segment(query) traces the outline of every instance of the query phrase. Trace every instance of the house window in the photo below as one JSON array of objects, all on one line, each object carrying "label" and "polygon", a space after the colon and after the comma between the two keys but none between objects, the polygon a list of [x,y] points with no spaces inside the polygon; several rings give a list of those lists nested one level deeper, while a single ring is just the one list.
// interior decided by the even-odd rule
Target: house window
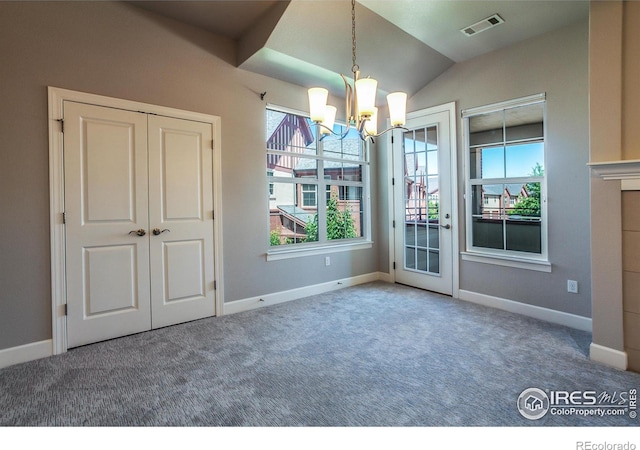
[{"label": "house window", "polygon": [[546,235],[546,192],[544,123],[545,119],[545,98],[542,94],[526,98],[463,111],[466,140],[467,163],[467,193],[466,198],[467,252],[480,253],[497,256],[547,260]]},{"label": "house window", "polygon": [[[270,198],[273,198],[274,196],[274,187],[273,183],[269,183],[268,190]],[[273,171],[271,170],[267,170],[267,175],[268,179],[271,179],[273,176]]]},{"label": "house window", "polygon": [[306,184],[302,184],[302,207],[317,207],[316,185]]},{"label": "house window", "polygon": [[[303,115],[267,107],[266,116],[266,158],[269,199],[270,249],[274,251],[309,246],[329,246],[337,241],[346,242],[368,238],[368,175],[369,167],[366,144],[361,141],[356,130],[351,131],[343,140],[333,136],[318,139],[316,125]],[[344,132],[344,126],[336,125],[335,132]],[[326,192],[324,202],[318,193]]]}]

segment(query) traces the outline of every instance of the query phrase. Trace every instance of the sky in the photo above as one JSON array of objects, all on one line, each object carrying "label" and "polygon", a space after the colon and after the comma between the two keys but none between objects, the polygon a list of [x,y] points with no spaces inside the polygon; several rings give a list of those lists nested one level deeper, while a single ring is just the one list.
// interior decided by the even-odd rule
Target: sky
[{"label": "sky", "polygon": [[505,152],[505,147],[494,147],[482,149],[482,175],[471,173],[471,178],[493,178],[516,177],[526,177],[531,175],[534,168],[538,162],[544,169],[544,144],[540,142],[518,145],[511,145],[506,148],[506,155]]}]

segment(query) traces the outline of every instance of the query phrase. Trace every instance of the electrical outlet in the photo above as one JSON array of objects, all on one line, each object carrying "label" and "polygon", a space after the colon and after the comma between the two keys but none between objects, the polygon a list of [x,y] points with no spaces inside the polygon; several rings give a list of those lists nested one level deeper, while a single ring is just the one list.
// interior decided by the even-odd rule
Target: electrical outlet
[{"label": "electrical outlet", "polygon": [[326,256],[328,257],[325,257],[325,266],[330,266],[330,257]]},{"label": "electrical outlet", "polygon": [[574,280],[567,280],[567,292],[572,293],[578,293],[578,282]]}]

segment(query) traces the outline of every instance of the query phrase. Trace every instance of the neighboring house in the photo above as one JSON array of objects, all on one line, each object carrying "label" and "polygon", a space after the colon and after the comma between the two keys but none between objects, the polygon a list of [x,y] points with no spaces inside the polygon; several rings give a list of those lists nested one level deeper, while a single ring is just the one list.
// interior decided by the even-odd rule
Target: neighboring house
[{"label": "neighboring house", "polygon": [[484,185],[482,191],[482,197],[481,201],[482,207],[482,218],[495,219],[503,219],[508,217],[509,211],[513,209],[520,200],[529,196],[526,186],[526,184],[501,184],[497,185]]},{"label": "neighboring house", "polygon": [[428,168],[424,165],[419,164],[418,159],[414,154],[409,153],[405,155],[405,176],[404,180],[406,188],[406,220],[420,222],[429,219],[433,221],[437,219],[439,204],[439,180],[437,176],[437,168]]},{"label": "neighboring house", "polygon": [[[314,142],[314,136],[307,121],[300,118],[298,116],[275,112],[271,112],[267,117],[267,137],[266,142],[267,148],[295,153],[304,154],[306,148]],[[285,155],[267,154],[267,169],[272,176],[292,177],[294,166],[298,163],[289,156]],[[290,191],[282,189],[275,192],[273,185],[270,189],[270,210],[277,210],[276,203],[294,205],[295,197]]]},{"label": "neighboring house", "polygon": [[279,205],[276,210],[270,210],[270,231],[276,230],[280,237],[280,243],[295,242],[303,241],[306,236],[304,232],[307,223],[313,219],[315,213],[309,212],[294,205]]},{"label": "neighboring house", "polygon": [[[307,223],[312,220],[318,208],[318,202],[334,196],[338,201],[338,209],[342,211],[347,210],[351,212],[357,235],[361,234],[361,206],[358,193],[350,186],[330,185],[323,197],[314,184],[297,183],[293,189],[273,182],[269,187],[270,233],[275,231],[280,235],[280,244],[304,241],[306,234],[304,229]],[[297,158],[286,155],[268,154],[268,175],[276,177],[316,178],[318,174],[316,160],[302,157],[306,154],[315,154],[315,137],[308,119],[293,115],[271,111],[267,121],[267,148],[296,153],[302,156]],[[324,162],[323,177],[327,180],[356,181],[362,176],[360,164],[347,165],[329,160]],[[340,141],[335,139],[321,142],[326,154],[337,153],[357,161],[360,151],[357,141],[349,140]]]}]

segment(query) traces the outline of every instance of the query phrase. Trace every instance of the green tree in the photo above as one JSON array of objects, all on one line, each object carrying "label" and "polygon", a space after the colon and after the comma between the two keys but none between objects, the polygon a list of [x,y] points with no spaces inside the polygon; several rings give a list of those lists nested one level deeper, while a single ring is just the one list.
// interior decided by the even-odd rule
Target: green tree
[{"label": "green tree", "polygon": [[428,203],[428,219],[431,220],[438,219],[439,217],[439,202],[434,200],[429,200]]},{"label": "green tree", "polygon": [[305,230],[306,236],[303,242],[314,242],[318,240],[318,217],[317,213],[306,223]]},{"label": "green tree", "polygon": [[276,246],[281,244],[280,237],[280,229],[278,228],[279,229],[275,229],[270,232],[270,246]]},{"label": "green tree", "polygon": [[[526,196],[521,193],[513,209],[509,211],[509,215],[518,215],[532,217],[540,217],[541,205],[541,198],[540,185],[539,181],[534,183],[528,183],[524,186],[529,196]],[[532,169],[530,176],[539,177],[544,176],[544,170],[540,164],[541,163],[537,163]]]},{"label": "green tree", "polygon": [[[338,200],[336,196],[332,195],[327,203],[327,207],[326,211],[327,217],[327,239],[331,240],[357,237],[356,227],[353,218],[349,209],[345,209],[345,211],[340,211],[338,205]],[[318,240],[318,218],[317,213],[307,224],[305,228],[306,234],[305,242],[314,242]]]}]

